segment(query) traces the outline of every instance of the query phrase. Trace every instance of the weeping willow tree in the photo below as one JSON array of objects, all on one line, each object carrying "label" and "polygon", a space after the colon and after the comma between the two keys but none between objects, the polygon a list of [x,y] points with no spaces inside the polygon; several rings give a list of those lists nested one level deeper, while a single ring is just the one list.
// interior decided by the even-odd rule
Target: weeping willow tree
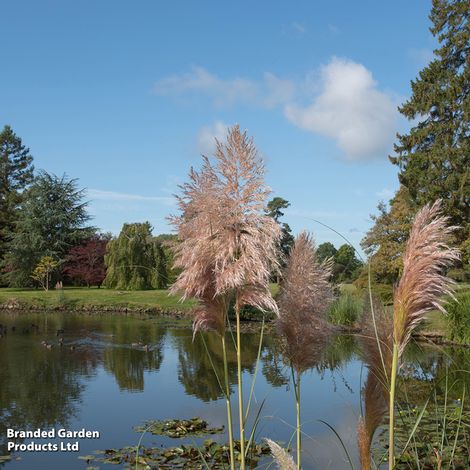
[{"label": "weeping willow tree", "polygon": [[130,290],[161,289],[166,287],[166,262],[164,253],[160,243],[153,238],[151,232],[152,228],[149,222],[142,223],[124,224],[119,236],[108,243],[105,258],[105,263],[107,267],[107,273],[104,283],[106,287],[124,290]]}]

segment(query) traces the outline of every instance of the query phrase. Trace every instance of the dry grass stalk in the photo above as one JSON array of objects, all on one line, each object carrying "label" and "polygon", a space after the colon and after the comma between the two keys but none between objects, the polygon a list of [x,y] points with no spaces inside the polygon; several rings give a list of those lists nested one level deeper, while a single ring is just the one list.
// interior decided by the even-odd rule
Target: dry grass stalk
[{"label": "dry grass stalk", "polygon": [[410,338],[413,331],[422,321],[430,310],[438,309],[445,313],[443,295],[450,295],[453,299],[453,289],[454,281],[444,275],[445,270],[460,259],[459,250],[446,246],[452,232],[458,227],[446,226],[449,218],[440,215],[441,203],[439,199],[432,205],[426,205],[416,215],[405,251],[403,273],[394,294],[394,342],[398,345],[400,357],[403,352]]},{"label": "dry grass stalk", "polygon": [[280,470],[296,470],[297,468],[291,455],[288,454],[286,450],[285,450],[275,442],[271,440],[266,438],[265,440],[269,447],[272,455],[277,465]]},{"label": "dry grass stalk", "polygon": [[296,239],[283,274],[283,279],[279,299],[279,316],[277,320],[278,329],[285,339],[285,354],[296,371],[300,373],[311,366],[320,346],[325,344],[325,339],[331,328],[325,319],[327,309],[333,298],[332,286],[329,281],[332,270],[332,260],[327,260],[320,263],[316,260],[315,247],[312,237],[307,232],[302,232]]}]

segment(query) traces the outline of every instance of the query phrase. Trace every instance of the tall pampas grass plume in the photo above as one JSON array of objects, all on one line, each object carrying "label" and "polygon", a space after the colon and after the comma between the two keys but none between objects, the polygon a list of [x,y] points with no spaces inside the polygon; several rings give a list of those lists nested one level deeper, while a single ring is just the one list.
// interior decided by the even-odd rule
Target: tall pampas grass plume
[{"label": "tall pampas grass plume", "polygon": [[441,201],[437,200],[434,204],[427,204],[416,214],[405,250],[403,272],[398,285],[394,293],[393,318],[393,348],[390,387],[389,414],[389,470],[393,469],[395,464],[394,449],[394,414],[396,379],[401,357],[410,339],[413,332],[424,320],[428,312],[437,309],[445,313],[445,295],[454,298],[454,282],[446,274],[446,270],[461,258],[458,250],[447,245],[451,235],[458,228],[454,226],[448,226],[449,218],[441,214]]},{"label": "tall pampas grass plume", "polygon": [[441,215],[441,201],[437,200],[434,204],[424,206],[416,215],[405,250],[403,272],[394,294],[394,342],[399,346],[399,355],[401,356],[410,339],[412,333],[425,318],[426,314],[432,310],[438,309],[446,314],[444,295],[455,298],[453,293],[455,282],[446,276],[445,271],[460,259],[460,251],[454,248],[450,248],[447,244],[451,235],[458,227],[447,225],[449,218]]}]

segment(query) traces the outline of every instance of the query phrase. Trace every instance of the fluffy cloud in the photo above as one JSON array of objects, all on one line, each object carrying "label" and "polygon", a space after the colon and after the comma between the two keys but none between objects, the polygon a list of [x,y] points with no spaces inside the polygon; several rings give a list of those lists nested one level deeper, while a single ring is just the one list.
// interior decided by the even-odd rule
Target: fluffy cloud
[{"label": "fluffy cloud", "polygon": [[338,146],[345,154],[348,159],[354,160],[382,156],[390,150],[396,128],[397,113],[396,106],[391,97],[378,89],[370,71],[360,64],[347,60],[333,58],[332,62],[321,68],[321,93],[316,96],[311,104],[305,107],[292,104],[287,104],[284,109],[285,115],[290,121],[300,128],[326,136],[335,140]]},{"label": "fluffy cloud", "polygon": [[[157,94],[168,96],[205,96],[217,107],[226,107],[241,104],[251,107],[274,108],[282,108],[285,116],[291,123],[302,129],[325,136],[334,140],[347,160],[364,160],[374,158],[382,158],[392,151],[392,145],[398,125],[398,114],[395,101],[390,95],[379,89],[370,71],[361,64],[345,59],[333,58],[329,63],[321,68],[319,73],[309,73],[301,80],[283,79],[267,71],[259,81],[241,77],[231,78],[222,78],[201,67],[194,67],[189,72],[160,79],[156,84],[154,90]],[[208,154],[213,148],[213,136],[220,137],[225,133],[226,127],[222,122],[217,122],[212,126],[201,129],[198,136],[198,150]]]},{"label": "fluffy cloud", "polygon": [[190,72],[163,78],[154,85],[154,93],[165,96],[175,96],[203,94],[212,100],[214,105],[218,107],[226,107],[241,103],[269,108],[284,103],[292,98],[295,87],[291,81],[281,79],[268,72],[264,74],[262,80],[257,81],[239,77],[227,79],[223,79],[201,67],[193,67]]},{"label": "fluffy cloud", "polygon": [[215,139],[222,141],[224,140],[229,126],[221,121],[217,121],[210,126],[206,126],[201,128],[197,136],[197,151],[204,155],[210,155],[214,153],[215,149]]}]

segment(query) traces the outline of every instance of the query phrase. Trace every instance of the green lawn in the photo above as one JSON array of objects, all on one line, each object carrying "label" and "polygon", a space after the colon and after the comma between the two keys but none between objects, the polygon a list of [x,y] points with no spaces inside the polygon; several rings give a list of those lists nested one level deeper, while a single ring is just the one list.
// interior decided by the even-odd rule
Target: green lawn
[{"label": "green lawn", "polygon": [[167,290],[129,291],[121,291],[102,288],[66,288],[62,291],[52,290],[47,292],[37,289],[26,289],[0,288],[0,304],[6,304],[15,301],[21,306],[44,308],[56,308],[60,306],[72,308],[100,307],[130,308],[128,309],[151,308],[184,311],[189,310],[196,305],[194,300],[180,302],[178,297],[169,295]]}]

